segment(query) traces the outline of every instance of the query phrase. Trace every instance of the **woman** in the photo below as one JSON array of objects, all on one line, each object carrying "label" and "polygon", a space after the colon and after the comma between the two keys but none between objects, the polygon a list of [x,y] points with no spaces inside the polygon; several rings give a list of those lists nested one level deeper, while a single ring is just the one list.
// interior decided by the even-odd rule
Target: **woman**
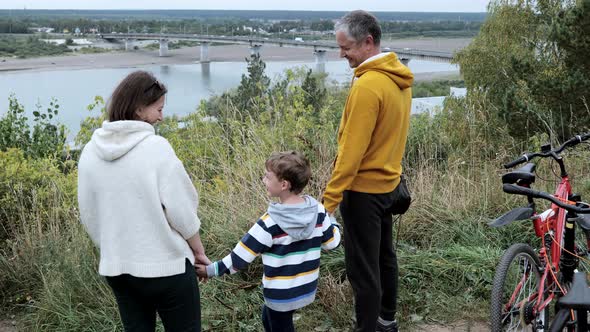
[{"label": "woman", "polygon": [[116,297],[125,331],[154,331],[157,311],[167,331],[200,331],[200,301],[198,285],[194,268],[195,263],[209,264],[199,234],[200,222],[197,215],[198,201],[197,193],[184,168],[166,139],[156,135],[153,125],[162,120],[162,112],[167,90],[152,74],[142,71],[137,71],[128,75],[114,91],[108,105],[108,121],[95,131],[90,142],[84,148],[79,161],[78,196],[81,220],[94,243],[100,248],[99,274],[105,276]]}]

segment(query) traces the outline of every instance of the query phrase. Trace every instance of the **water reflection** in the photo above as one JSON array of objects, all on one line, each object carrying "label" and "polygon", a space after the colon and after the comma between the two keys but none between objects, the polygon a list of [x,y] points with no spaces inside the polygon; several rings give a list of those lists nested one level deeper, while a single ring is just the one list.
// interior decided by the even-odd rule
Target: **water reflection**
[{"label": "water reflection", "polygon": [[201,76],[205,85],[209,87],[210,85],[210,75],[211,75],[210,71],[211,67],[211,63],[209,62],[202,62],[201,65]]}]

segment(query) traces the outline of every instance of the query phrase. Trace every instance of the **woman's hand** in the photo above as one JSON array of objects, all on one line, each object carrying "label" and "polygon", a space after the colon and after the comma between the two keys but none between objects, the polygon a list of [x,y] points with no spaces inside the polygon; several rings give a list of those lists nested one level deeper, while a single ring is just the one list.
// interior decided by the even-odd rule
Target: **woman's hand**
[{"label": "woman's hand", "polygon": [[211,264],[212,263],[209,259],[205,254],[206,253],[196,253],[196,252],[194,253],[195,257],[195,266],[199,264],[200,265],[204,265],[206,266]]},{"label": "woman's hand", "polygon": [[195,267],[196,272],[199,278],[203,278],[206,279],[208,278],[206,268],[208,266],[201,264],[196,264]]},{"label": "woman's hand", "polygon": [[195,257],[195,264],[198,263],[207,265],[211,264],[211,262],[207,257],[199,234],[197,231],[197,233],[188,239],[187,240],[188,243]]}]

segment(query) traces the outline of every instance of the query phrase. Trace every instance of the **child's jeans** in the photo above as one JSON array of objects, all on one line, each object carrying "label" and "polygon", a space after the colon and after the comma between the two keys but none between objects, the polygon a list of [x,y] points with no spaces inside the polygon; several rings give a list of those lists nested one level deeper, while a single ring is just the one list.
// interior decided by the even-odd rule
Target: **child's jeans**
[{"label": "child's jeans", "polygon": [[294,332],[295,330],[293,322],[293,315],[294,311],[283,312],[275,311],[263,305],[262,308],[262,319],[265,331],[266,332]]}]

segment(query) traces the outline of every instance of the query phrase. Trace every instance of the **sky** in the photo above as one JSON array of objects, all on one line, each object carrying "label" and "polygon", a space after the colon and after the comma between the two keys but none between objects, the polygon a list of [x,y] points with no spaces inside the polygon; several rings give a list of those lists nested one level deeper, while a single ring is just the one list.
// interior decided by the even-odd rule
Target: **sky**
[{"label": "sky", "polygon": [[304,10],[327,11],[347,11],[357,9],[363,9],[369,11],[439,12],[485,12],[489,0],[348,0],[285,0],[281,1],[257,0],[168,0],[164,1],[160,0],[0,0],[0,9],[135,9],[204,9],[249,10]]}]

